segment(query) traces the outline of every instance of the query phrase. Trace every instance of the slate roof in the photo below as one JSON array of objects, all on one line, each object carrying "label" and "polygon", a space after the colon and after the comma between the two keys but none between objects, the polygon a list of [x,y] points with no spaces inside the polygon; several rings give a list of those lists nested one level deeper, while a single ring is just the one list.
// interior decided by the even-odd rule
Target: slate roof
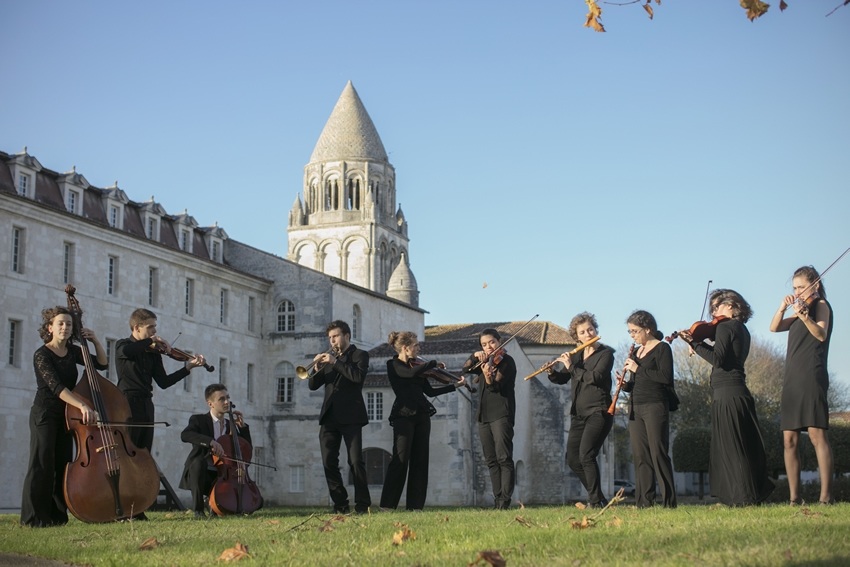
[{"label": "slate roof", "polygon": [[388,162],[388,157],[376,128],[364,106],[352,83],[348,80],[322,132],[310,158],[310,163],[344,160],[369,160],[383,162]]}]

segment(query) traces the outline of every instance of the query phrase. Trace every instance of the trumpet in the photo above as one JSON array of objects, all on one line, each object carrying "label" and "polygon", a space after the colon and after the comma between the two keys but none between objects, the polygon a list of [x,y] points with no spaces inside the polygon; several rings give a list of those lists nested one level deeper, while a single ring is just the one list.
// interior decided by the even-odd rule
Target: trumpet
[{"label": "trumpet", "polygon": [[[302,380],[308,379],[315,375],[321,368],[321,367],[315,359],[311,364],[306,367],[302,366],[298,366],[295,371],[298,378]],[[338,356],[337,348],[333,347],[323,354],[333,354]]]},{"label": "trumpet", "polygon": [[[561,355],[571,356],[581,351],[596,342],[600,340],[601,337],[597,335],[583,344],[577,346],[572,350]],[[545,364],[535,371],[524,378],[525,381],[529,380],[533,377],[552,368],[559,362],[557,358]]]}]

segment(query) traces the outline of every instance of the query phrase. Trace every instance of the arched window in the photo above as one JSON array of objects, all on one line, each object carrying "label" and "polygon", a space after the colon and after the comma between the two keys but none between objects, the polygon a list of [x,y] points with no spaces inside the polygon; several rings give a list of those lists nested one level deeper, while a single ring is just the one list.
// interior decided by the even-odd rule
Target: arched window
[{"label": "arched window", "polygon": [[277,332],[295,332],[295,308],[293,303],[288,300],[284,300],[278,305],[277,314],[277,324],[276,328]]},{"label": "arched window", "polygon": [[361,331],[361,310],[358,304],[354,304],[352,312],[352,323],[351,327],[352,333],[352,339],[360,340]]},{"label": "arched window", "polygon": [[[362,453],[367,475],[368,485],[383,485],[385,476],[386,469],[391,459],[391,454],[383,449],[377,448],[365,448]],[[354,481],[352,472],[349,470],[348,484],[352,486]]]},{"label": "arched window", "polygon": [[293,365],[288,362],[282,362],[276,365],[274,374],[276,391],[275,398],[275,403],[290,403],[294,402],[295,373]]}]

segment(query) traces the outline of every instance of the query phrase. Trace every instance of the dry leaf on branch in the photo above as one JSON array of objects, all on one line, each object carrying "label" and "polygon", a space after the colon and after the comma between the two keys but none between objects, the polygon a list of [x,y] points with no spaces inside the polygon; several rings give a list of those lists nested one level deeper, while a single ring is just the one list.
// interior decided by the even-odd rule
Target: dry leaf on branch
[{"label": "dry leaf on branch", "polygon": [[319,532],[326,532],[333,531],[334,529],[333,524],[333,520],[326,520],[318,529]]},{"label": "dry leaf on branch", "polygon": [[236,542],[233,548],[225,549],[219,557],[219,560],[224,561],[237,561],[251,556],[247,546],[240,543],[241,542]]},{"label": "dry leaf on branch", "polygon": [[749,20],[753,21],[768,12],[769,6],[770,5],[760,0],[740,0],[741,7],[745,9]]},{"label": "dry leaf on branch", "polygon": [[570,524],[572,528],[577,529],[586,529],[595,525],[595,521],[584,516],[583,516],[581,521],[571,521]]},{"label": "dry leaf on branch", "polygon": [[416,539],[416,535],[407,525],[403,525],[401,530],[394,533],[392,540],[392,544],[395,546],[401,545],[405,541],[409,539],[414,540]]},{"label": "dry leaf on branch", "polygon": [[589,10],[584,27],[589,27],[598,32],[605,32],[604,26],[599,22],[602,12],[595,0],[585,0]]},{"label": "dry leaf on branch", "polygon": [[154,537],[149,537],[140,545],[139,549],[144,551],[145,550],[150,550],[155,548],[159,546],[159,541]]},{"label": "dry leaf on branch", "polygon": [[505,559],[501,556],[500,552],[496,550],[485,550],[478,553],[476,560],[468,564],[469,567],[480,565],[482,561],[494,567],[505,567],[507,563]]}]

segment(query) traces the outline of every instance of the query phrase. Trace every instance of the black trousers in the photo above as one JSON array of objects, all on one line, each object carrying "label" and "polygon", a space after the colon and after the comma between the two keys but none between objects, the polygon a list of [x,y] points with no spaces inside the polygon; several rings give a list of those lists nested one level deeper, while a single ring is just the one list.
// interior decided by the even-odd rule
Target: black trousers
[{"label": "black trousers", "polygon": [[[126,394],[130,409],[132,421],[137,422],[150,423],[154,421],[155,417],[154,405],[150,396],[142,396],[131,394]],[[151,451],[154,434],[154,427],[129,427],[130,439],[137,448],[142,448]]]},{"label": "black trousers", "polygon": [[192,510],[198,512],[203,512],[205,508],[204,498],[209,496],[217,477],[217,471],[213,466],[211,460],[207,457],[195,459],[188,465],[185,478],[186,480],[185,484],[190,488],[192,496]]},{"label": "black trousers", "polygon": [[355,507],[356,511],[367,511],[371,504],[371,500],[365,466],[362,455],[362,425],[340,425],[328,423],[321,425],[319,435],[321,452],[325,475],[330,495],[336,510],[342,511],[349,507],[348,493],[345,487],[339,467],[339,454],[342,441],[344,440],[348,455],[348,463],[354,479]]},{"label": "black trousers", "polygon": [[407,479],[406,509],[411,510],[423,510],[427,494],[430,434],[431,426],[430,418],[424,411],[409,417],[398,417],[393,419],[393,428],[394,440],[392,457],[387,469],[381,497],[381,507],[396,509]]},{"label": "black trousers", "polygon": [[661,491],[662,503],[665,507],[676,507],[677,503],[672,464],[669,454],[669,412],[667,403],[662,401],[633,405],[629,428],[630,439],[633,453],[636,478],[635,498],[637,507],[647,507],[655,504],[656,496],[656,480]]},{"label": "black trousers", "polygon": [[24,481],[21,505],[20,524],[38,527],[66,524],[68,520],[67,509],[63,493],[64,469],[72,457],[73,440],[65,430],[64,411],[55,409],[51,410],[35,405],[31,408],[29,420],[30,430],[30,455],[27,475]]},{"label": "black trousers", "polygon": [[606,500],[601,489],[601,481],[597,458],[599,452],[613,425],[613,416],[608,414],[604,409],[587,416],[571,416],[571,421],[567,445],[567,459],[568,465],[577,476],[588,492],[588,501],[592,504],[598,504]]},{"label": "black trousers", "polygon": [[505,417],[491,422],[478,424],[479,434],[482,446],[482,451],[489,470],[496,508],[507,509],[510,505],[515,482],[515,467],[513,459],[513,439],[514,433],[513,424]]}]

